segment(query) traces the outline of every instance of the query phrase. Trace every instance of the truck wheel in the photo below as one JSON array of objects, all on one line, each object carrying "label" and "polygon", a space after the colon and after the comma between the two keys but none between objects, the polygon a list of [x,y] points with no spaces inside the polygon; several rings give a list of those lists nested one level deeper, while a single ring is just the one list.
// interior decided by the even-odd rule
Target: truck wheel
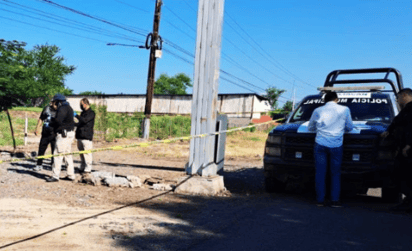
[{"label": "truck wheel", "polygon": [[274,178],[266,177],[265,180],[265,189],[268,193],[283,192],[285,191],[285,183],[282,182]]},{"label": "truck wheel", "polygon": [[384,187],[382,189],[382,194],[381,196],[383,201],[387,203],[400,203],[402,199],[402,195],[398,188]]}]

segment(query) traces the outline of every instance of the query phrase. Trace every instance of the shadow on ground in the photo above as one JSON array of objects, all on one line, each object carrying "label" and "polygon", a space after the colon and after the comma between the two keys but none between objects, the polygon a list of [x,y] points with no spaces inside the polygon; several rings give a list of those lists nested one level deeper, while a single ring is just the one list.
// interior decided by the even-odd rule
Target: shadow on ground
[{"label": "shadow on ground", "polygon": [[301,193],[268,194],[264,192],[262,168],[247,168],[237,170],[224,172],[225,185],[232,195],[231,197],[213,197],[170,194],[171,200],[167,203],[163,203],[160,197],[139,206],[167,216],[169,221],[153,221],[147,225],[145,231],[135,233],[126,231],[112,232],[107,238],[115,239],[117,245],[130,250],[272,250],[276,246],[278,250],[397,250],[392,247],[407,248],[412,242],[407,233],[401,229],[412,223],[412,215],[388,213],[387,209],[390,205],[382,203],[379,197],[359,196],[345,198],[344,208],[338,209],[328,207],[322,208],[315,207],[314,194],[309,191]]}]

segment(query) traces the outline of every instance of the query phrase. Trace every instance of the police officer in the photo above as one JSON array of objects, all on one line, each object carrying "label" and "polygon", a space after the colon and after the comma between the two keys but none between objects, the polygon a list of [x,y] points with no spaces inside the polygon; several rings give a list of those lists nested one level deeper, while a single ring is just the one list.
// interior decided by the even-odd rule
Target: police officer
[{"label": "police officer", "polygon": [[409,88],[405,88],[398,92],[397,97],[397,102],[402,109],[385,132],[381,136],[385,138],[389,136],[395,140],[396,153],[395,160],[395,167],[393,175],[393,180],[400,190],[406,197],[404,198],[402,203],[390,209],[396,211],[412,211],[412,153],[410,150],[412,146],[412,90]]},{"label": "police officer", "polygon": [[[50,144],[51,148],[51,152],[53,153],[55,146],[55,136],[53,128],[51,125],[52,121],[55,117],[56,113],[56,110],[49,103],[43,110],[38,120],[38,122],[34,134],[37,135],[40,127],[43,124],[40,143],[39,142],[38,156],[43,156],[49,144]],[[33,170],[38,171],[42,170],[43,159],[39,159],[38,158],[36,167]],[[52,158],[51,161],[53,166],[54,159]]]},{"label": "police officer", "polygon": [[[57,110],[55,119],[52,124],[54,131],[56,135],[56,144],[54,154],[70,153],[75,134],[74,129],[74,114],[73,110],[69,104],[66,100],[65,96],[61,94],[56,94],[53,98],[52,102],[52,106]],[[62,162],[64,156],[58,156],[54,157],[53,172],[52,176],[46,179],[49,182],[55,182],[59,181]],[[67,167],[67,179],[74,180],[75,176],[72,156],[70,155],[65,156]]]},{"label": "police officer", "polygon": [[[76,136],[78,148],[80,151],[87,150],[91,150],[93,147],[93,132],[95,117],[95,112],[90,108],[90,104],[88,98],[83,98],[80,102],[80,106],[82,111],[80,115],[74,114],[76,118],[77,118],[79,122],[75,124],[77,128],[76,131]],[[81,163],[80,170],[81,173],[90,173],[92,170],[92,153],[80,154],[81,159]]]}]

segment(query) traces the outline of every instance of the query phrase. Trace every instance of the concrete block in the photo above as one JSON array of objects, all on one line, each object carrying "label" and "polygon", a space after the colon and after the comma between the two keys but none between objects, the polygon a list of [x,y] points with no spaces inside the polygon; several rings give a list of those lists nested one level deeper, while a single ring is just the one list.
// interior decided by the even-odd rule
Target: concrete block
[{"label": "concrete block", "polygon": [[114,178],[115,176],[115,174],[111,172],[99,171],[97,172],[92,172],[91,175],[97,179],[104,180],[102,179],[109,178]]},{"label": "concrete block", "polygon": [[[211,195],[215,195],[224,191],[225,191],[223,176],[217,176],[208,177],[194,176],[189,179],[189,176],[183,177],[178,180],[178,185],[174,192],[179,193],[188,194]],[[185,183],[179,184],[184,181]]]},{"label": "concrete block", "polygon": [[168,184],[152,184],[154,185],[149,188],[160,191],[169,191],[173,189],[172,185]]},{"label": "concrete block", "polygon": [[104,183],[110,187],[129,187],[129,182],[126,178],[120,177],[117,177],[113,178],[107,178],[103,179],[103,183]]},{"label": "concrete block", "polygon": [[76,178],[75,182],[82,182],[88,184],[90,184],[96,186],[100,186],[101,184],[101,180],[100,178],[93,175],[89,173],[84,173],[82,176],[78,176],[81,178],[79,179]]},{"label": "concrete block", "polygon": [[129,187],[134,188],[138,188],[142,186],[142,183],[140,178],[139,177],[130,175],[126,177],[129,182]]}]

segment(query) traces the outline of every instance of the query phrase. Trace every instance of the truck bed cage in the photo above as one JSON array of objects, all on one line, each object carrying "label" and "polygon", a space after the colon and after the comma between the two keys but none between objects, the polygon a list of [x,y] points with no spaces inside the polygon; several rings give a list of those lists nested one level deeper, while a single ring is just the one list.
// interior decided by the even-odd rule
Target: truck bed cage
[{"label": "truck bed cage", "polygon": [[[384,83],[389,84],[392,88],[394,93],[396,94],[403,89],[403,83],[402,76],[400,72],[394,68],[370,68],[368,69],[357,69],[337,70],[330,72],[327,76],[325,82],[324,87],[332,87],[336,84],[359,84],[380,83]],[[386,73],[384,78],[378,79],[365,78],[363,79],[353,79],[337,80],[338,76],[354,74],[374,74],[377,73]],[[397,86],[392,80],[388,78],[392,72],[396,77]]]}]

